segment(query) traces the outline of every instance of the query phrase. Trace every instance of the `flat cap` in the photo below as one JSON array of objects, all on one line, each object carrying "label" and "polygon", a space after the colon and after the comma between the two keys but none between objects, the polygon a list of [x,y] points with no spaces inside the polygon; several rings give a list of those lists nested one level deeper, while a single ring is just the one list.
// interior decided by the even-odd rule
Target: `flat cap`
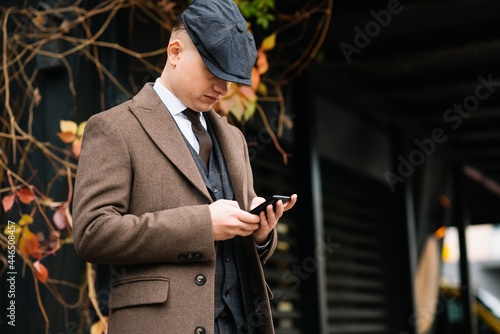
[{"label": "flat cap", "polygon": [[252,70],[257,57],[257,52],[252,34],[248,32],[246,22],[233,0],[194,0],[181,15],[185,27],[205,64],[210,72],[220,79],[245,85],[251,85]]}]

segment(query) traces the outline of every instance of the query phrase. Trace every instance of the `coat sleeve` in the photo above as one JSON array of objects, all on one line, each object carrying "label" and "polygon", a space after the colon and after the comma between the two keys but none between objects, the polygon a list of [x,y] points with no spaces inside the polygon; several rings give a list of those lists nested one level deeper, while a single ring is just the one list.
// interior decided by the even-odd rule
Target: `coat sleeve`
[{"label": "coat sleeve", "polygon": [[[138,215],[130,214],[129,208],[131,200],[134,175],[134,170],[128,144],[118,122],[111,122],[107,117],[100,117],[102,113],[90,118],[86,126],[76,178],[73,208],[73,235],[75,249],[80,256],[87,261],[95,263],[118,264],[134,264],[160,262],[215,261],[214,241],[208,204],[192,205],[148,212]],[[145,202],[152,197],[144,197]]]},{"label": "coat sleeve", "polygon": [[[248,183],[246,188],[248,189],[248,206],[246,210],[250,209],[250,205],[253,199],[253,198],[257,196],[254,190],[253,183],[253,176],[248,149],[245,138],[239,129],[238,130],[243,143],[244,154],[246,161],[247,177]],[[276,227],[270,232],[270,241],[266,248],[258,251],[259,258],[262,264],[265,264],[275,251],[277,245],[278,237]]]}]

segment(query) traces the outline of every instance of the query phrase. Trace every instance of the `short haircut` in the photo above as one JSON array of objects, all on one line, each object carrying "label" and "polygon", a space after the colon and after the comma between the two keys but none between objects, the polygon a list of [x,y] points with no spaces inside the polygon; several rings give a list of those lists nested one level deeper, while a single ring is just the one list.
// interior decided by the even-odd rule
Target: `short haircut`
[{"label": "short haircut", "polygon": [[172,24],[172,32],[176,32],[176,31],[185,29],[185,26],[181,15],[179,15],[179,16],[175,18]]}]

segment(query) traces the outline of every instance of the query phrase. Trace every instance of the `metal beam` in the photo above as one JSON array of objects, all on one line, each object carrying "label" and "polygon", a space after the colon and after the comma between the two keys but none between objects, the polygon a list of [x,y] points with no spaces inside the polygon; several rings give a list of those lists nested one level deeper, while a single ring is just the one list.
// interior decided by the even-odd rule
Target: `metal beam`
[{"label": "metal beam", "polygon": [[312,258],[317,260],[317,269],[310,274],[309,278],[301,281],[302,302],[303,326],[304,332],[326,334],[328,321],[327,314],[327,298],[326,265],[325,256],[318,256],[318,252],[323,250],[317,243],[325,241],[322,201],[322,192],[320,162],[315,128],[317,111],[314,106],[311,86],[305,73],[299,78],[292,82],[292,105],[293,113],[298,116],[295,121],[296,155],[300,188],[298,192],[300,205],[300,233],[302,240],[303,250],[302,254],[304,259]]}]

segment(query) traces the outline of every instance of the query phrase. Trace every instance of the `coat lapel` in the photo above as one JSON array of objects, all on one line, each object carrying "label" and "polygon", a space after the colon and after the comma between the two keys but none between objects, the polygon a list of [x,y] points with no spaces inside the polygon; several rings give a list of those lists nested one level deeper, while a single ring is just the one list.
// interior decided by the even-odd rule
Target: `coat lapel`
[{"label": "coat lapel", "polygon": [[211,199],[205,184],[191,155],[184,139],[174,120],[150,84],[148,82],[137,95],[133,99],[133,103],[130,109],[148,135],[158,147],[166,156],[189,180],[197,188],[210,200]]}]

